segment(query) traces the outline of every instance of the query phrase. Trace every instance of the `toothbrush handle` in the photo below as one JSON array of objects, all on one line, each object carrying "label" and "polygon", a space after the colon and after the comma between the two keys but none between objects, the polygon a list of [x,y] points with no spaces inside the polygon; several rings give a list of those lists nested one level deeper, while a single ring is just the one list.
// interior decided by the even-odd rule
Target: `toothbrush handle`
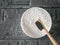
[{"label": "toothbrush handle", "polygon": [[48,31],[40,19],[38,19],[38,23],[39,21],[43,27],[45,30],[44,30],[48,37],[52,43],[54,45],[59,45],[57,42]]}]

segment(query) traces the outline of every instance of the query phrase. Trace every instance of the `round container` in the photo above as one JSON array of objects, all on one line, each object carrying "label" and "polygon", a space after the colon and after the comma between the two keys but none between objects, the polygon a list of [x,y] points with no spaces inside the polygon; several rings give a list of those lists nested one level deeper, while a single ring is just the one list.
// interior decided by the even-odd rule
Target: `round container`
[{"label": "round container", "polygon": [[28,9],[22,14],[21,21],[21,27],[24,33],[28,36],[34,38],[39,38],[45,36],[46,34],[44,31],[44,29],[40,30],[40,28],[39,30],[35,23],[39,18],[43,23],[49,32],[52,25],[52,22],[50,14],[44,9],[39,7],[33,7],[29,9]]}]

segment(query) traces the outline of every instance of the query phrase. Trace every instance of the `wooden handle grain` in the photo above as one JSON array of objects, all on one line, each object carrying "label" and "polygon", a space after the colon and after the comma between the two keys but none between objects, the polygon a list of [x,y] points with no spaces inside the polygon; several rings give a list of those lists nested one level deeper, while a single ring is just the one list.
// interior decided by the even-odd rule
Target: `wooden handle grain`
[{"label": "wooden handle grain", "polygon": [[41,20],[39,19],[38,18],[38,22],[40,22],[43,27],[45,30],[44,30],[47,35],[52,43],[54,45],[59,45],[57,42],[48,31]]}]

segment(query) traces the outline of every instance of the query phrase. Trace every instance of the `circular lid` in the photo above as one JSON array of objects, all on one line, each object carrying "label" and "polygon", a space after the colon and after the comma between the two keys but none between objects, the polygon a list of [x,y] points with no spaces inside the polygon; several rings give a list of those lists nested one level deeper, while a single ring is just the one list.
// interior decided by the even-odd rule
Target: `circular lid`
[{"label": "circular lid", "polygon": [[33,7],[31,8],[26,10],[23,14],[21,20],[21,26],[24,33],[28,36],[34,38],[39,38],[45,36],[46,34],[44,31],[44,29],[40,30],[40,28],[39,30],[35,23],[39,18],[43,23],[49,32],[52,24],[52,21],[50,15],[45,9],[37,7]]}]

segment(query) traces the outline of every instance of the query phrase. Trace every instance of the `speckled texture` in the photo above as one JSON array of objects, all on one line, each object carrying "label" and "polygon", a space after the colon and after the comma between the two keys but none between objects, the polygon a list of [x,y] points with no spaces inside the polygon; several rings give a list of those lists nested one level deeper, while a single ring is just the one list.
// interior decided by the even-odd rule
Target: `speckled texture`
[{"label": "speckled texture", "polygon": [[39,30],[36,25],[35,23],[39,18],[43,23],[44,25],[47,29],[49,31],[52,25],[52,22],[51,17],[47,11],[45,9],[37,7],[33,7],[31,8],[26,10],[23,14],[21,20],[21,27],[24,33],[28,36],[34,38],[39,38],[45,36],[47,34],[43,31],[45,30],[43,28],[42,31]]}]

